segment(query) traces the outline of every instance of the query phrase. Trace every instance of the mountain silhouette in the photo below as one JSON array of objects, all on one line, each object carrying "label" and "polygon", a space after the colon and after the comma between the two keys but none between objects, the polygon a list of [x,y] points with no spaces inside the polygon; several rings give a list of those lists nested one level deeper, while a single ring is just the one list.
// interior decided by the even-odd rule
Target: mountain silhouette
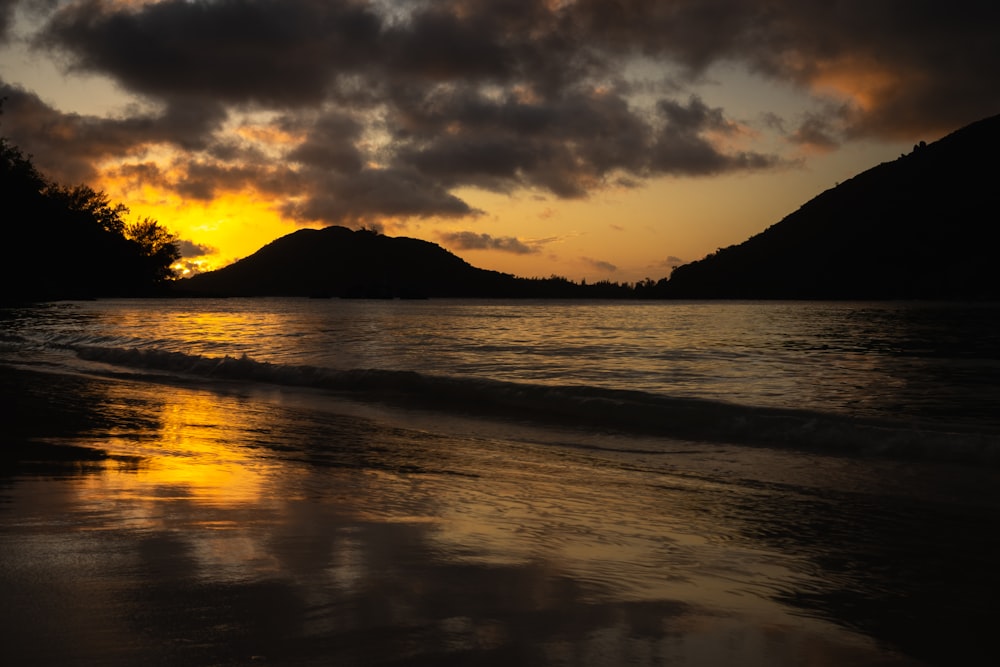
[{"label": "mountain silhouette", "polygon": [[880,164],[817,196],[773,226],[743,242],[676,269],[666,285],[666,296],[685,298],[866,299],[999,299],[1000,291],[996,257],[1000,220],[1000,115],[971,124],[931,144],[920,144],[893,162]]},{"label": "mountain silhouette", "polygon": [[320,230],[303,229],[277,239],[250,256],[218,270],[201,274],[175,283],[179,293],[233,296],[286,296],[399,298],[498,296],[516,296],[520,290],[520,280],[507,274],[476,268],[436,244],[412,238],[387,236],[368,230],[353,231],[344,227],[332,226]]}]

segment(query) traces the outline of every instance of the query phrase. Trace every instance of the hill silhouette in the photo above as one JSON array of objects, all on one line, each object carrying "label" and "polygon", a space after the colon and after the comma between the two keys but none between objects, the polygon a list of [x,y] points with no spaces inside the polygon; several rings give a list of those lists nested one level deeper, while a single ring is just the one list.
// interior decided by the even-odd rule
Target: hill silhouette
[{"label": "hill silhouette", "polygon": [[685,298],[868,299],[1000,299],[1000,275],[995,267],[1000,219],[1000,115],[971,124],[931,144],[915,146],[913,151],[894,161],[878,165],[817,196],[773,226],[743,242],[676,269],[666,284],[665,296]]},{"label": "hill silhouette", "polygon": [[178,290],[189,293],[234,296],[324,296],[378,298],[465,297],[480,296],[515,296],[525,289],[523,281],[507,274],[476,268],[436,244],[412,238],[387,236],[368,230],[353,231],[344,227],[332,226],[320,230],[303,229],[277,239],[250,256],[221,269],[177,282]]}]

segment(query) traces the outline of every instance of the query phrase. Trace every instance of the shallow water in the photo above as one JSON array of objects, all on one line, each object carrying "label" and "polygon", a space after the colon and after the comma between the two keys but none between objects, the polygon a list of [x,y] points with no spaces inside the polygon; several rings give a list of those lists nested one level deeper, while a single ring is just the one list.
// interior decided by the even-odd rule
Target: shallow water
[{"label": "shallow water", "polygon": [[[997,468],[988,465],[810,450],[790,442],[777,449],[758,444],[556,423],[508,412],[487,415],[395,400],[391,394],[357,395],[315,384],[262,382],[246,374],[227,377],[81,359],[69,345],[140,346],[190,355],[242,354],[279,366],[395,369],[475,375],[457,360],[484,358],[469,351],[491,339],[482,320],[527,318],[531,326],[497,337],[498,363],[490,379],[545,383],[544,364],[518,360],[518,347],[541,346],[533,355],[564,359],[560,379],[624,390],[629,369],[613,362],[655,338],[645,356],[706,357],[761,357],[788,324],[740,337],[713,322],[711,335],[747,346],[744,352],[702,350],[641,329],[642,316],[668,309],[626,305],[558,305],[550,323],[581,319],[588,331],[615,312],[635,323],[616,353],[597,353],[578,370],[564,360],[583,356],[584,334],[557,333],[547,349],[541,304],[528,304],[529,315],[504,314],[516,304],[446,303],[424,313],[429,304],[302,302],[212,302],[232,311],[216,329],[193,323],[193,304],[94,303],[23,314],[7,330],[2,401],[12,409],[3,446],[59,444],[99,448],[112,457],[92,462],[64,454],[8,457],[0,477],[0,573],[2,664],[255,664],[878,665],[972,664],[991,655],[1000,503]],[[900,334],[881,333],[897,347],[867,360],[876,378],[902,356]],[[299,325],[266,325],[250,340],[250,322],[276,310],[297,313]],[[862,363],[844,364],[848,335],[840,333],[836,354],[813,364],[859,374]],[[990,418],[975,407],[944,412],[950,428],[964,420],[982,431]],[[990,394],[989,351],[982,370],[956,375]],[[675,388],[675,378],[656,384],[642,361],[637,382],[649,393]],[[781,359],[768,366],[766,385],[794,382]],[[945,355],[939,343],[919,359],[958,359],[964,344]],[[780,320],[776,314],[748,314],[741,304],[728,319]],[[738,387],[741,371],[706,380]],[[452,315],[422,333],[412,314],[432,320]],[[449,330],[466,343],[449,347],[436,340]],[[336,322],[325,309],[356,315],[357,322]],[[766,403],[768,393],[744,386],[743,395]],[[921,393],[934,386],[936,376],[920,373]],[[689,393],[707,399],[716,389],[707,387]],[[889,404],[882,396],[871,396],[866,406]],[[313,336],[319,317],[330,330]],[[834,408],[851,416],[850,402]]]},{"label": "shallow water", "polygon": [[995,408],[1000,377],[1000,304],[745,302],[604,302],[451,300],[391,301],[284,299],[230,299],[161,301],[121,300],[56,305],[4,323],[42,346],[55,343],[159,350],[216,357],[248,355],[258,362],[343,369],[391,369],[529,383],[585,385],[726,400],[738,404],[805,408],[854,414],[952,417],[1000,425]]}]

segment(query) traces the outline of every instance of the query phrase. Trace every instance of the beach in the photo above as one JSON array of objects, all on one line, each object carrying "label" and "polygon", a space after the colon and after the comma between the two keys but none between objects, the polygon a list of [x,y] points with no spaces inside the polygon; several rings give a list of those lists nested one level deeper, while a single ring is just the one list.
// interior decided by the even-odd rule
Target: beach
[{"label": "beach", "polygon": [[764,665],[916,665],[983,664],[992,654],[1000,495],[996,465],[932,457],[803,451],[790,447],[690,438],[501,415],[358,397],[315,384],[262,382],[94,362],[55,361],[41,352],[19,360],[9,348],[2,371],[6,421],[0,495],[0,588],[3,592],[0,659],[4,664],[199,665],[287,664]]}]

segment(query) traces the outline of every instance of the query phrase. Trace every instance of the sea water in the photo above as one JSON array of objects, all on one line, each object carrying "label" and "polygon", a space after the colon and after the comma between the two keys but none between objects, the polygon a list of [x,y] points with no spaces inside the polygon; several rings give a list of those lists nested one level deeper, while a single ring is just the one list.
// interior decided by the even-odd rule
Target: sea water
[{"label": "sea water", "polygon": [[[65,302],[3,312],[0,349],[11,456],[0,482],[0,583],[11,601],[0,614],[3,662],[132,664],[154,658],[169,664],[762,664],[965,664],[991,654],[1000,520],[1000,307],[992,304],[720,302],[378,301],[304,299]],[[64,444],[103,453],[96,457],[50,456]]]}]

